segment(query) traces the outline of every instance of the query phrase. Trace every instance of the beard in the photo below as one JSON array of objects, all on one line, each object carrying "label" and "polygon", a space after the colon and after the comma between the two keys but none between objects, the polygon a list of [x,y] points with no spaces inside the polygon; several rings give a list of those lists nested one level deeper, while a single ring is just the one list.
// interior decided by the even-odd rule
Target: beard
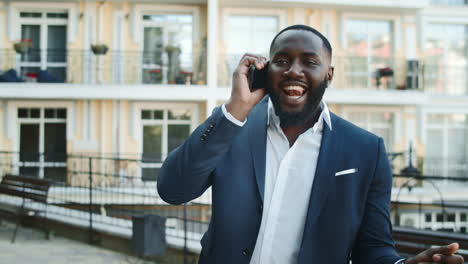
[{"label": "beard", "polygon": [[[284,110],[281,106],[280,99],[281,101],[279,92],[277,93],[271,89],[268,90],[276,114],[280,120],[281,127],[287,127],[292,126],[301,125],[315,116],[318,112],[320,110],[319,105],[321,102],[326,89],[328,86],[328,80],[326,76],[325,78],[317,87],[313,87],[312,89],[308,91],[306,102],[302,110],[295,112],[289,112]],[[314,94],[312,94],[311,91],[318,91]]]}]

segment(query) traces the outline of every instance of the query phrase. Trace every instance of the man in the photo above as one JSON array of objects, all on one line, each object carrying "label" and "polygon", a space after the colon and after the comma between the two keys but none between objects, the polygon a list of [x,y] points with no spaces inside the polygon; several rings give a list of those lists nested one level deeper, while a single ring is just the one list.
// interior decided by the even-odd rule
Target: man
[{"label": "man", "polygon": [[[393,264],[405,261],[396,254],[391,234],[389,211],[392,177],[382,140],[329,112],[322,98],[326,88],[333,79],[334,70],[331,66],[332,49],[327,39],[314,29],[299,24],[282,30],[271,43],[267,88],[251,92],[248,83],[248,69],[252,64],[259,70],[267,66],[266,57],[245,53],[234,73],[231,97],[225,105],[214,110],[211,116],[193,132],[187,141],[168,156],[161,169],[158,181],[158,191],[162,199],[173,204],[185,203],[200,196],[208,187],[212,186],[212,218],[208,229],[201,241],[202,249],[199,263],[281,263],[313,263],[344,264],[352,260],[354,264]],[[409,264],[426,262],[463,263],[463,258],[453,253],[458,249],[458,243],[445,247],[428,250],[405,262]]]}]

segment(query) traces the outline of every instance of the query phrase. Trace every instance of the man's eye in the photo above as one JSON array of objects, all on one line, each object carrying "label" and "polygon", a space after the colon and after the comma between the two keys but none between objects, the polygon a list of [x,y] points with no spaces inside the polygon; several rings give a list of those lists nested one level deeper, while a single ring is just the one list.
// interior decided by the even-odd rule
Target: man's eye
[{"label": "man's eye", "polygon": [[276,60],[275,63],[276,64],[280,66],[283,66],[288,64],[288,61],[283,59],[278,59],[280,60]]},{"label": "man's eye", "polygon": [[307,60],[303,63],[306,65],[312,66],[313,65],[318,65],[317,61],[313,60]]}]

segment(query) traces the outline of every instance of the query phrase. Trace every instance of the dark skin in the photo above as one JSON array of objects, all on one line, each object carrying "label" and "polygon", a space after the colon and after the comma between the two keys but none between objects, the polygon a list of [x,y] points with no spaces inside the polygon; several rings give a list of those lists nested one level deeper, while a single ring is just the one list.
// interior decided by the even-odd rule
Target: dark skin
[{"label": "dark skin", "polygon": [[[321,39],[311,32],[300,30],[290,30],[284,32],[278,37],[270,54],[271,62],[268,70],[270,91],[279,93],[281,107],[285,110],[291,112],[301,111],[305,105],[307,96],[320,96],[318,86],[326,78],[331,83],[334,73],[330,56]],[[231,96],[225,107],[228,112],[240,121],[244,121],[251,110],[265,96],[265,89],[258,89],[251,93],[248,82],[248,72],[250,65],[254,65],[258,69],[264,69],[268,59],[260,55],[247,53],[242,58],[233,75],[233,80]],[[462,256],[455,254],[459,247],[458,242],[445,246],[428,249],[405,261],[405,264],[441,263],[448,264],[463,264],[464,260]],[[292,146],[300,134],[313,126],[317,122],[320,112],[318,104],[310,117],[301,124],[285,127],[281,126],[284,133]],[[284,96],[283,88],[289,85],[304,87],[305,94],[296,101]]]}]

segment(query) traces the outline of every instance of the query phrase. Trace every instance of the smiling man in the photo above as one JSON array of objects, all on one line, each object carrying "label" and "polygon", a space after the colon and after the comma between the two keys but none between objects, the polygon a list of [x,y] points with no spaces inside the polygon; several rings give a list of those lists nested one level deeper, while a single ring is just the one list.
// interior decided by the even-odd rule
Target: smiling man
[{"label": "smiling man", "polygon": [[[260,55],[244,54],[234,74],[231,96],[226,104],[214,110],[211,116],[193,132],[187,141],[168,156],[161,169],[157,185],[160,196],[169,203],[180,204],[199,197],[208,187],[212,186],[212,218],[208,229],[201,241],[200,263],[266,264],[313,263],[344,264],[352,260],[354,264],[386,264],[405,263],[410,264],[428,262],[463,264],[463,258],[455,254],[458,244],[427,250],[412,259],[404,260],[396,254],[392,238],[389,212],[392,177],[382,139],[353,125],[330,112],[322,98],[334,75],[334,70],[331,65],[332,49],[327,39],[315,29],[302,25],[296,25],[284,29],[273,39],[270,49],[270,62]],[[258,69],[268,68],[267,87],[251,92],[248,83],[248,70],[252,64]]]}]

